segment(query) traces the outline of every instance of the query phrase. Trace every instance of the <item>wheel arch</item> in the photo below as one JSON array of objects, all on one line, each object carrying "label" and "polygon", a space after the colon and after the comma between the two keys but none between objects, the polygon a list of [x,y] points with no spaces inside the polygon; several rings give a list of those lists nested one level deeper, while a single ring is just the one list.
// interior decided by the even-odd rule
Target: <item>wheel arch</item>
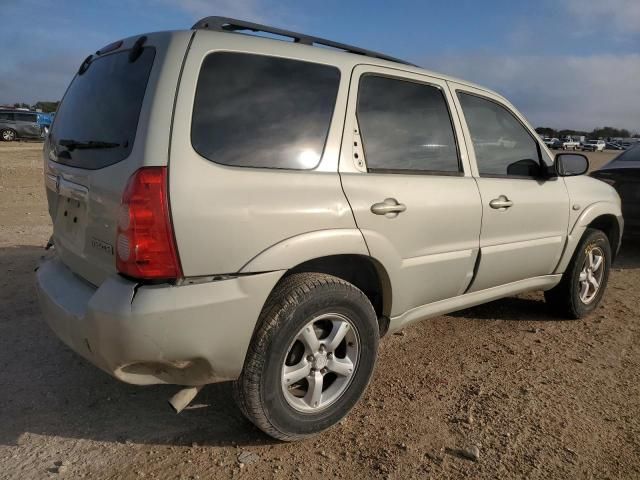
[{"label": "wheel arch", "polygon": [[587,207],[575,222],[569,233],[564,252],[554,273],[563,273],[569,264],[580,241],[588,228],[595,228],[601,230],[608,238],[611,245],[612,255],[615,258],[620,246],[623,227],[622,213],[619,205],[612,202],[598,202]]},{"label": "wheel arch", "polygon": [[616,216],[612,214],[604,214],[597,217],[590,222],[587,227],[600,230],[608,237],[611,248],[612,256],[614,260],[619,249],[621,241],[621,228]]},{"label": "wheel arch", "polygon": [[362,291],[370,300],[378,317],[382,332],[387,326],[380,324],[388,321],[391,310],[392,294],[391,283],[388,273],[381,263],[369,256],[354,254],[341,254],[320,257],[309,260],[289,269],[283,278],[295,273],[314,272],[328,274],[342,279],[354,285]]},{"label": "wheel arch", "polygon": [[309,232],[286,239],[264,250],[254,257],[240,269],[238,273],[253,273],[278,270],[287,270],[278,283],[293,273],[314,272],[329,274],[350,282],[365,293],[371,302],[377,314],[381,335],[387,332],[392,305],[392,291],[390,275],[381,261],[370,256],[369,250],[359,229],[330,229]]}]

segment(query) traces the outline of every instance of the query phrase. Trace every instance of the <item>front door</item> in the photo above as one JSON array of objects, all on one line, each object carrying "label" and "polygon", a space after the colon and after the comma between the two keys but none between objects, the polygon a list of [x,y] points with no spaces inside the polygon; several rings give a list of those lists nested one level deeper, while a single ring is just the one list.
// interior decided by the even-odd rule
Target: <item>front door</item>
[{"label": "front door", "polygon": [[551,274],[557,265],[566,240],[569,214],[569,198],[563,179],[559,178],[544,179],[543,170],[553,162],[534,132],[526,124],[524,119],[499,99],[485,92],[454,84],[452,87],[467,127],[465,131],[471,155],[475,160],[472,164],[482,199],[482,231],[480,239],[480,258],[477,273],[469,291],[476,291],[533,277]]},{"label": "front door", "polygon": [[393,286],[392,316],[397,316],[412,308],[464,293],[471,279],[479,245],[481,206],[478,189],[469,169],[466,151],[459,147],[460,123],[450,112],[451,98],[445,82],[441,79],[373,66],[358,66],[353,73],[340,161],[340,171],[343,188],[352,208],[356,222],[363,234],[371,255],[384,265]]}]

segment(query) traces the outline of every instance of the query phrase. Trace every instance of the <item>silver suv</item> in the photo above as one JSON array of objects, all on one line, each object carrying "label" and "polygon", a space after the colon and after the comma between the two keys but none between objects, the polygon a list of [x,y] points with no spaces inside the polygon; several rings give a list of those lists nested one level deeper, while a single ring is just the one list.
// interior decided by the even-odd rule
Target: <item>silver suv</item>
[{"label": "silver suv", "polygon": [[[171,401],[179,412],[204,384],[231,380],[240,409],[259,428],[278,439],[295,440],[317,433],[341,420],[360,398],[373,373],[380,337],[424,319],[529,290],[544,290],[547,301],[571,319],[593,312],[602,298],[623,228],[619,196],[608,184],[582,175],[589,166],[584,155],[563,153],[554,158],[521,114],[504,98],[482,87],[427,71],[391,57],[323,39],[231,19],[208,16],[190,30],[155,33],[117,41],[85,59],[65,95],[44,148],[44,176],[53,228],[54,254],[36,270],[40,301],[47,323],[69,347],[121,381],[139,385],[165,383],[184,386]],[[291,42],[236,32],[260,32],[295,40]]]},{"label": "silver suv", "polygon": [[38,121],[38,114],[34,112],[14,110],[0,110],[0,140],[9,142],[19,139],[38,139],[42,137],[43,133]]}]

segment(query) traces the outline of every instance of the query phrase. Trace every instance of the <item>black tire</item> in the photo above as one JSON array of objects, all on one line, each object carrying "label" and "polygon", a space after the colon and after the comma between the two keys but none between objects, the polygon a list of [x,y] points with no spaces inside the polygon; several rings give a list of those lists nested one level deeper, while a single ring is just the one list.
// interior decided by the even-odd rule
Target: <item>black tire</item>
[{"label": "black tire", "polygon": [[[279,440],[292,441],[315,435],[340,421],[358,401],[369,383],[376,361],[379,338],[379,331],[376,314],[370,302],[363,292],[350,283],[331,275],[316,273],[297,273],[286,277],[277,285],[263,308],[246,357],[243,370],[238,380],[234,382],[234,397],[242,413],[261,430]],[[349,320],[359,342],[358,359],[345,391],[333,402],[319,412],[301,412],[292,407],[285,397],[281,381],[282,368],[291,345],[302,328],[319,315],[335,311]]]},{"label": "black tire", "polygon": [[0,138],[4,141],[10,142],[16,140],[17,136],[15,131],[11,129],[4,129],[0,131]]},{"label": "black tire", "polygon": [[[559,284],[552,289],[545,292],[545,300],[559,313],[571,319],[579,319],[588,315],[597,308],[605,292],[609,276],[612,256],[609,238],[601,231],[596,229],[588,228],[585,232]],[[580,275],[588,255],[595,247],[603,251],[604,264],[599,289],[592,300],[586,303],[580,298]]]}]

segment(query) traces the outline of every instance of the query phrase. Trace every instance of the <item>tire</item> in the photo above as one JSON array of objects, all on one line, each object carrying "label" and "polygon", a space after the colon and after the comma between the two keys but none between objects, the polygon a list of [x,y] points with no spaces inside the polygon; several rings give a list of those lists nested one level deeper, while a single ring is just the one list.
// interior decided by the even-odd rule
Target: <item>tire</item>
[{"label": "tire", "polygon": [[[601,230],[588,228],[584,234],[560,283],[552,289],[545,292],[545,300],[559,313],[571,319],[579,319],[588,315],[596,309],[604,294],[608,281],[612,257],[610,244],[608,238]],[[594,266],[594,259],[598,257],[602,258],[602,267],[587,269]],[[590,278],[594,278],[598,285],[596,290]],[[585,281],[589,289],[585,291]]]},{"label": "tire", "polygon": [[16,140],[17,136],[15,131],[11,129],[5,129],[0,132],[0,138],[4,141],[10,142]]},{"label": "tire", "polygon": [[[358,401],[367,387],[374,369],[379,341],[379,331],[376,314],[367,297],[354,285],[331,275],[316,273],[297,273],[287,277],[273,290],[262,311],[248,351],[241,376],[234,383],[234,397],[240,409],[249,420],[268,435],[283,441],[299,440],[319,433],[340,421]],[[287,371],[297,373],[299,368],[305,375],[299,381],[286,375]],[[332,338],[339,339],[342,328],[346,331],[338,347],[332,346]],[[352,368],[339,375],[334,373],[350,363]],[[311,349],[314,339],[318,340],[320,349]],[[291,379],[296,380],[293,384],[288,383]],[[320,391],[319,397],[312,394]]]}]

